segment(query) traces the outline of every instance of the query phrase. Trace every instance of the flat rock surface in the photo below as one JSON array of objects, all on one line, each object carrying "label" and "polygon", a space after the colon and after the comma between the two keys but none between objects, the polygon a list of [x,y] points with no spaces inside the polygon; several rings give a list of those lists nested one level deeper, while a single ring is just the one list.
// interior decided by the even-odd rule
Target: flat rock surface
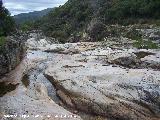
[{"label": "flat rock surface", "polygon": [[[14,120],[61,120],[65,119],[70,120],[78,120],[82,119],[79,116],[72,113],[60,106],[54,101],[53,102],[52,96],[55,100],[55,95],[52,84],[48,82],[48,80],[44,77],[43,76],[43,68],[45,71],[45,61],[48,62],[49,56],[50,55],[44,53],[40,51],[28,51],[26,56],[19,66],[13,71],[0,80],[0,83],[5,83],[0,85],[0,86],[6,90],[3,93],[1,90],[0,105],[0,119],[3,120],[13,119]],[[4,88],[2,85],[5,85]]]},{"label": "flat rock surface", "polygon": [[[109,118],[128,120],[130,119],[137,120],[145,119],[146,120],[156,120],[160,119],[160,73],[159,68],[145,67],[144,65],[143,67],[144,61],[150,61],[150,63],[158,62],[158,65],[160,61],[159,56],[160,51],[148,50],[138,50],[134,49],[126,50],[113,50],[109,48],[105,49],[98,48],[98,49],[86,51],[82,51],[81,54],[65,55],[57,56],[53,62],[49,64],[47,70],[45,71],[45,75],[55,86],[58,92],[57,93],[64,102],[70,106],[78,109],[83,111],[108,117]],[[138,64],[134,64],[133,68],[130,66],[125,66],[128,62],[128,58],[130,61],[130,57],[135,63],[138,62]],[[142,65],[139,69],[137,65]],[[143,55],[141,51],[145,51]],[[129,61],[130,65],[132,62]],[[158,59],[153,59],[156,57]],[[135,53],[141,53],[139,54]]]},{"label": "flat rock surface", "polygon": [[[149,50],[127,49],[105,48],[101,46],[101,43],[92,43],[88,42],[59,44],[52,44],[43,38],[38,40],[32,34],[31,37],[26,44],[28,48],[27,54],[25,58],[17,68],[0,80],[1,90],[3,90],[0,95],[0,116],[2,120],[7,120],[7,114],[11,115],[22,115],[17,117],[12,116],[13,119],[18,120],[24,119],[33,120],[61,120],[66,119],[71,120],[73,119],[78,120],[83,119],[78,116],[79,111],[93,115],[101,116],[98,120],[102,118],[105,120],[160,120],[160,50]],[[66,110],[62,104],[60,107],[60,103],[65,104],[74,111],[73,113]],[[84,120],[90,120],[90,117],[83,117]],[[21,116],[24,115],[28,115],[31,117],[25,116]]]}]

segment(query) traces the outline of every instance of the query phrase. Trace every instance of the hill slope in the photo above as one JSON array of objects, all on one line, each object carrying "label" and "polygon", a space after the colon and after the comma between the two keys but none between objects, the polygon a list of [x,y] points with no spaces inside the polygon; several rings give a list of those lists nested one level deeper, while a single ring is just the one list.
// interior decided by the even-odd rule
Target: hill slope
[{"label": "hill slope", "polygon": [[34,21],[40,18],[48,13],[53,9],[51,8],[47,8],[47,9],[40,11],[36,11],[28,13],[23,13],[13,16],[17,24],[21,24],[26,22],[29,21]]},{"label": "hill slope", "polygon": [[[56,38],[62,42],[66,42],[66,39],[75,36],[82,36],[83,33],[87,33],[91,38],[93,40],[99,40],[104,37],[105,27],[106,25],[111,23],[114,24],[118,23],[123,24],[137,23],[138,21],[147,22],[151,20],[151,19],[155,20],[160,19],[160,1],[158,0],[68,0],[68,2],[64,5],[58,8],[51,12],[40,21],[36,21],[36,28],[43,30],[46,35],[51,36]],[[97,34],[96,36],[94,35]]]}]

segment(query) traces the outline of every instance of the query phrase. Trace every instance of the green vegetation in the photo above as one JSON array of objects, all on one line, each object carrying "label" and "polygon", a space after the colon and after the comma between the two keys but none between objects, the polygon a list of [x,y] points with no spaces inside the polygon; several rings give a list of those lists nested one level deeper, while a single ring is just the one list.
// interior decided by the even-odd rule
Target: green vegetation
[{"label": "green vegetation", "polygon": [[15,31],[15,25],[14,21],[10,15],[9,11],[3,6],[3,5],[1,0],[0,7],[0,36],[6,36],[12,32],[14,29]]},{"label": "green vegetation", "polygon": [[3,35],[1,38],[0,36],[0,46],[4,45],[6,41],[6,39]]},{"label": "green vegetation", "polygon": [[24,32],[32,30],[33,29],[32,25],[33,27],[34,23],[33,21],[28,21],[23,23],[19,26],[19,30],[20,29]]},{"label": "green vegetation", "polygon": [[89,1],[81,0],[69,0],[65,5],[61,6],[58,8],[56,8],[52,11],[50,13],[37,23],[36,28],[43,30],[45,34],[52,37],[56,37],[59,40],[63,42],[64,41],[72,35],[74,37],[76,37],[77,34],[85,28],[90,21],[93,15],[93,9],[90,5]]},{"label": "green vegetation", "polygon": [[132,30],[127,32],[125,36],[125,37],[129,38],[133,40],[137,40],[142,39],[142,34],[140,34],[140,32],[133,28]]},{"label": "green vegetation", "polygon": [[104,2],[104,5],[102,6],[108,6],[108,8],[106,7],[102,7],[102,10],[100,11],[100,15],[104,13],[103,12],[105,13],[105,22],[118,22],[123,24],[124,20],[126,25],[126,23],[134,23],[138,21],[144,21],[150,19],[159,19],[160,17],[160,1],[158,0],[112,0],[112,2]]},{"label": "green vegetation", "polygon": [[[158,25],[160,25],[160,0],[68,0],[68,2],[64,5],[54,9],[49,14],[45,16],[41,19],[35,22],[32,26],[33,29],[40,29],[48,36],[54,37],[55,38],[62,42],[66,42],[70,37],[77,38],[79,35],[79,33],[87,33],[93,42],[94,41],[98,41],[103,39],[106,35],[106,31],[107,31],[105,26],[108,24],[120,24],[125,25],[137,23],[153,23],[153,22]],[[96,20],[97,22],[94,21]]]},{"label": "green vegetation", "polygon": [[139,40],[138,38],[134,44],[134,48],[135,47],[139,49],[159,49],[160,47],[155,43],[154,43],[150,40],[146,41],[141,38]]},{"label": "green vegetation", "polygon": [[10,15],[9,11],[4,7],[2,1],[0,1],[0,54],[4,53],[5,48],[4,45],[6,42],[7,41],[6,36],[10,34],[15,30],[15,25],[14,21]]}]

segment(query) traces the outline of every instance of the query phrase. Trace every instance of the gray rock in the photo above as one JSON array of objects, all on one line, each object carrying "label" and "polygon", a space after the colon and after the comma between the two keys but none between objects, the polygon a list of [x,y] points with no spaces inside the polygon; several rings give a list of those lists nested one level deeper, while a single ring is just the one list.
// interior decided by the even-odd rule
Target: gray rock
[{"label": "gray rock", "polygon": [[20,40],[22,39],[18,40],[17,39],[13,37],[9,37],[8,36],[7,41],[3,46],[0,46],[0,76],[5,74],[9,72],[15,68],[20,62],[22,59],[24,55],[25,51],[24,41]]},{"label": "gray rock", "polygon": [[[135,120],[142,120],[140,119],[151,120],[153,119],[158,120],[160,117],[160,110],[159,106],[160,100],[159,96],[160,92],[160,82],[159,77],[160,71],[150,70],[144,68],[142,69],[129,69],[127,70],[118,66],[114,67],[111,65],[104,66],[101,62],[96,61],[93,57],[87,57],[88,61],[84,62],[77,62],[81,55],[77,56],[78,55],[67,56],[67,59],[56,58],[54,62],[49,65],[47,71],[46,69],[45,75],[55,86],[58,91],[57,93],[64,102],[71,107],[76,108],[80,110],[94,114],[99,115],[105,116],[109,118],[128,120],[130,119]],[[123,64],[128,65],[137,57],[132,52],[135,50],[131,50],[126,54],[118,53],[109,58],[109,54],[103,50],[103,52],[99,52],[100,56],[96,56],[101,58],[101,54],[105,55],[111,60],[119,60],[119,62],[123,63],[123,59],[119,56],[129,56],[125,58],[128,61]],[[99,53],[91,50],[89,54],[86,52],[82,54],[94,55]],[[67,65],[69,67],[63,67]]]}]

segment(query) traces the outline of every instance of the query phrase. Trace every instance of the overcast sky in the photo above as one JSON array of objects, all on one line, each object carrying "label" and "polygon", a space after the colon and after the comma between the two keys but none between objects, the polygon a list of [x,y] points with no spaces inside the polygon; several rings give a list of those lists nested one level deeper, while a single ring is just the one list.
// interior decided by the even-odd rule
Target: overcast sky
[{"label": "overcast sky", "polygon": [[3,0],[4,6],[10,11],[12,15],[15,15],[21,13],[25,13],[35,11],[43,10],[43,9],[56,7],[60,5],[62,5],[68,0]]}]

